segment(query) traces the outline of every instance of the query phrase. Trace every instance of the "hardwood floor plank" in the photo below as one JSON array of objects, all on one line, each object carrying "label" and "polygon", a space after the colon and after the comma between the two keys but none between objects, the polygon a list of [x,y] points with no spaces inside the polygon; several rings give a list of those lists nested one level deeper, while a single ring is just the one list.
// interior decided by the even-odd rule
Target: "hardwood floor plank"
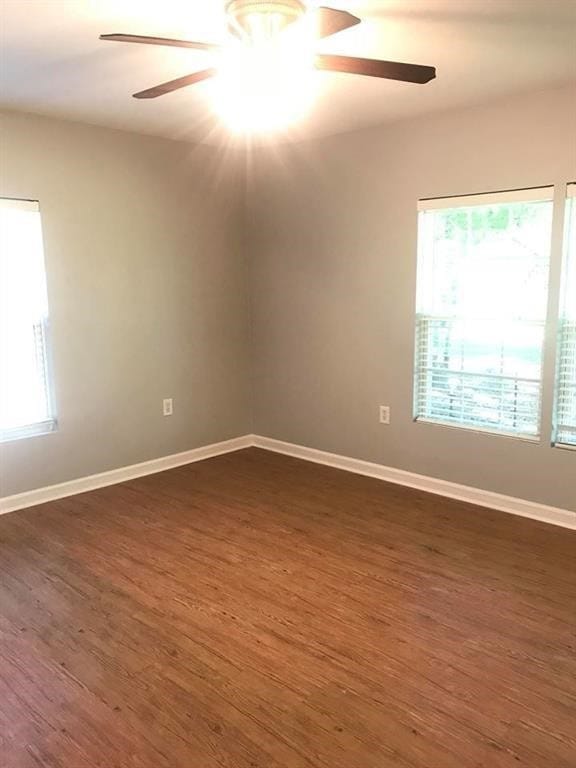
[{"label": "hardwood floor plank", "polygon": [[259,450],[249,449],[0,517],[0,765],[18,768],[381,768],[572,768],[576,767],[576,533]]}]

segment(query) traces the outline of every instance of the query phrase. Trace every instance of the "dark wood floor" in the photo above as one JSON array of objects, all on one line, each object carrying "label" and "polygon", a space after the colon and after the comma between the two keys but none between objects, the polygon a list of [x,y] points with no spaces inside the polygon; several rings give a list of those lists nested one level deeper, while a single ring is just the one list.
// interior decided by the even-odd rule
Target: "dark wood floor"
[{"label": "dark wood floor", "polygon": [[0,765],[6,768],[359,768],[574,768],[576,764],[576,533],[257,450],[252,449],[0,517]]}]

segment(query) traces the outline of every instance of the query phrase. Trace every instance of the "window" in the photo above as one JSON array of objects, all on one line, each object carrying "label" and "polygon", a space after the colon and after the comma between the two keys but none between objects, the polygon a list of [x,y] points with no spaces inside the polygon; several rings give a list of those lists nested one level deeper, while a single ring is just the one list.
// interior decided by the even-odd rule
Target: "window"
[{"label": "window", "polygon": [[576,447],[576,184],[569,184],[567,191],[563,273],[559,323],[557,382],[555,405],[555,444]]},{"label": "window", "polygon": [[553,188],[419,201],[419,257],[418,272],[415,407],[415,419],[534,439],[539,438],[544,333],[546,317],[552,222]]},{"label": "window", "polygon": [[0,198],[0,439],[7,440],[53,431],[55,424],[50,394],[47,358],[47,337],[48,315],[40,214],[37,202]]}]

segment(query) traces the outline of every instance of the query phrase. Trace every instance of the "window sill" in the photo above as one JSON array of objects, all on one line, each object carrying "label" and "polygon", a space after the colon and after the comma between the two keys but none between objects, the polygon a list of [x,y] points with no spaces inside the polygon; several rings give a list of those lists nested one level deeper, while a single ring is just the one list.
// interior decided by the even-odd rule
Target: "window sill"
[{"label": "window sill", "polygon": [[552,443],[552,447],[563,450],[574,451],[576,451],[576,445],[574,445],[563,443]]},{"label": "window sill", "polygon": [[54,433],[57,429],[57,423],[55,419],[50,419],[44,421],[12,428],[0,429],[0,442],[7,442]]},{"label": "window sill", "polygon": [[479,434],[499,437],[510,438],[524,442],[536,444],[541,441],[540,435],[530,435],[496,430],[463,424],[453,423],[420,417],[417,417],[413,419],[415,423],[439,426],[454,430],[471,432]]}]

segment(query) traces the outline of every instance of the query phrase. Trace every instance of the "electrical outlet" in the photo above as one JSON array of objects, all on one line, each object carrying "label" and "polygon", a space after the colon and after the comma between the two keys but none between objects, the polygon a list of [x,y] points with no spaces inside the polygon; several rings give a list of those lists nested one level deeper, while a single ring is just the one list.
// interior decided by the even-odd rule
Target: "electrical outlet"
[{"label": "electrical outlet", "polygon": [[390,406],[380,405],[379,408],[379,420],[381,424],[386,424],[386,425],[390,424]]},{"label": "electrical outlet", "polygon": [[173,402],[172,398],[165,398],[167,399],[163,399],[163,415],[166,416],[171,416],[173,413]]}]

